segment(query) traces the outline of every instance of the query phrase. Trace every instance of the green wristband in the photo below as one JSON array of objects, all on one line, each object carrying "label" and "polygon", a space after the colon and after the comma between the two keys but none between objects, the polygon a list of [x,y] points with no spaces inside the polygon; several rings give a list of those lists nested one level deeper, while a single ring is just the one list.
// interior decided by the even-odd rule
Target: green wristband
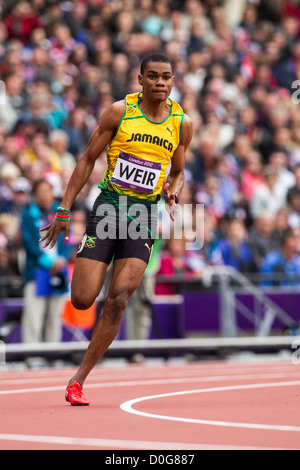
[{"label": "green wristband", "polygon": [[70,213],[71,211],[62,207],[58,207],[57,211],[64,211]]},{"label": "green wristband", "polygon": [[56,220],[67,222],[70,221],[70,218],[61,218],[58,216],[54,217],[56,218]]}]

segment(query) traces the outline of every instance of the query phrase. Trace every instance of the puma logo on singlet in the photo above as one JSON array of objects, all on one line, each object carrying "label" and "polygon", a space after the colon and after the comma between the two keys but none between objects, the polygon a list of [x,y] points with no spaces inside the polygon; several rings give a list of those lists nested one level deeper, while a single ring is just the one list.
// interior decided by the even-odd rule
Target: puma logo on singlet
[{"label": "puma logo on singlet", "polygon": [[150,143],[148,144],[157,145],[163,147],[170,152],[174,151],[173,150],[173,144],[166,139],[162,138],[158,136],[153,136],[150,134],[148,134],[132,133],[131,138],[126,141],[127,142],[133,142],[131,141],[137,142]]}]

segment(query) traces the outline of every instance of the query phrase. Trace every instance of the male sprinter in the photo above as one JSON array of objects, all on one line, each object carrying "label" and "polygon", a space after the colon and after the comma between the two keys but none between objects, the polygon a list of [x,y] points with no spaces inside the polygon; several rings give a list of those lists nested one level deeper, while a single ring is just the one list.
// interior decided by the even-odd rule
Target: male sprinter
[{"label": "male sprinter", "polygon": [[[106,351],[118,333],[126,307],[131,296],[139,285],[149,260],[155,237],[153,230],[154,208],[162,193],[171,218],[174,219],[174,209],[184,183],[184,171],[186,151],[192,139],[192,123],[189,117],[184,114],[180,106],[169,98],[175,80],[172,65],[168,58],[160,54],[152,54],[143,60],[138,80],[143,92],[127,95],[125,100],[112,104],[104,113],[71,177],[59,210],[53,222],[41,230],[47,232],[41,241],[46,241],[44,247],[54,246],[60,233],[64,232],[67,239],[70,231],[69,212],[75,199],[89,178],[97,159],[107,146],[107,156],[108,166],[103,180],[99,185],[101,192],[96,201],[90,216],[85,235],[79,248],[74,270],[71,289],[71,299],[75,308],[83,310],[88,309],[94,302],[101,290],[107,268],[114,257],[114,266],[109,292],[102,315],[93,332],[92,339],[79,369],[70,381],[66,391],[66,400],[73,406],[90,405],[89,401],[84,397],[82,387],[88,375]],[[130,228],[130,224],[136,224],[136,232],[140,228],[141,238],[133,239],[128,236],[124,239],[124,226]],[[144,211],[133,211],[135,204],[143,205]],[[166,172],[171,161],[170,172],[166,180]],[[106,235],[102,227],[106,224],[108,228]]]}]

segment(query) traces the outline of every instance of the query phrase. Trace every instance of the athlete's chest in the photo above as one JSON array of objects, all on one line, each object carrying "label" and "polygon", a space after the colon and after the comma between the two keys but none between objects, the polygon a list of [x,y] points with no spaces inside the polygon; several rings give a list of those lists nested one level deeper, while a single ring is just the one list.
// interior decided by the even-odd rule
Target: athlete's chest
[{"label": "athlete's chest", "polygon": [[178,132],[172,118],[167,119],[164,123],[158,124],[148,122],[145,118],[141,117],[142,118],[130,119],[125,119],[122,124],[119,134],[119,139],[126,148],[129,153],[131,148],[132,150],[148,154],[152,154],[155,157],[158,153],[170,158],[173,154],[178,145]]},{"label": "athlete's chest", "polygon": [[176,137],[177,131],[172,125],[171,121],[158,125],[147,122],[144,118],[139,119],[124,119],[110,150],[115,156],[114,169],[111,180],[112,182],[128,189],[144,193],[153,194],[160,180],[165,178],[165,173],[176,148],[178,144]]}]

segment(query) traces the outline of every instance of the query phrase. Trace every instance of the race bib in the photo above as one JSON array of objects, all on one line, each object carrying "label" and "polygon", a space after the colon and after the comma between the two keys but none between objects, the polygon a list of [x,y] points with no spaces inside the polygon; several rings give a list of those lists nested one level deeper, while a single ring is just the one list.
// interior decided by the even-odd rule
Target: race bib
[{"label": "race bib", "polygon": [[114,183],[133,190],[149,194],[153,193],[159,180],[161,172],[161,164],[159,163],[141,159],[122,152],[119,155],[117,162],[111,181]]}]

